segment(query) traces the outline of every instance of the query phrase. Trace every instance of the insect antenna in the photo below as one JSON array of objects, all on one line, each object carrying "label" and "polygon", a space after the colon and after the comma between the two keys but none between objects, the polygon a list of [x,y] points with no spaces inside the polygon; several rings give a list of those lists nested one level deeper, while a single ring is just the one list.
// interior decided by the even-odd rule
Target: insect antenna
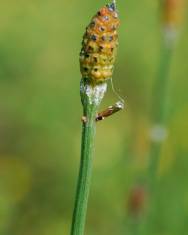
[{"label": "insect antenna", "polygon": [[123,105],[125,104],[125,102],[124,98],[121,97],[115,89],[114,86],[112,77],[110,80],[111,80],[111,85],[113,93],[115,94]]}]

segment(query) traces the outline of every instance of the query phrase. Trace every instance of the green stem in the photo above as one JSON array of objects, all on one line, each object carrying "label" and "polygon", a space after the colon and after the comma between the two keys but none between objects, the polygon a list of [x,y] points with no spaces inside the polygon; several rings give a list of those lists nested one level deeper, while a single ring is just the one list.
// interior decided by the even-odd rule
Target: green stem
[{"label": "green stem", "polygon": [[170,83],[169,78],[170,64],[172,56],[173,48],[168,46],[167,44],[163,43],[162,45],[159,65],[158,72],[153,88],[152,94],[153,94],[152,100],[151,115],[151,134],[156,127],[159,128],[158,131],[163,131],[163,133],[154,134],[160,136],[151,137],[150,149],[149,156],[149,161],[150,159],[147,175],[146,174],[150,198],[150,204],[148,208],[147,215],[143,220],[141,226],[143,230],[143,234],[147,234],[151,233],[152,226],[155,219],[155,212],[154,210],[155,206],[155,202],[157,194],[157,174],[160,160],[160,156],[163,142],[165,141],[166,123],[167,115],[169,103],[169,93]]},{"label": "green stem", "polygon": [[[153,128],[157,127],[162,129],[160,130],[166,132],[166,126],[165,128],[168,108],[168,99],[169,91],[168,93],[169,85],[169,70],[172,52],[172,48],[167,47],[165,44],[161,51],[161,56],[157,78],[153,89],[153,99],[151,114],[152,114],[151,119],[152,125],[153,125],[152,129]],[[159,164],[159,159],[161,151],[163,140],[162,135],[160,141],[160,136],[158,136],[158,140],[153,139],[151,143],[150,150],[150,158],[149,173],[148,171],[149,177],[148,176],[149,183],[149,185],[151,192],[153,188],[154,188]],[[160,133],[157,135],[161,135]]]},{"label": "green stem", "polygon": [[80,235],[84,233],[84,228],[86,215],[89,192],[91,182],[92,164],[92,156],[94,144],[95,126],[96,107],[92,105],[88,105],[85,111],[85,115],[87,116],[87,121],[88,122],[84,123],[83,122],[82,139],[81,160],[78,180],[76,197],[74,213],[73,214],[73,221],[71,234],[74,235]]},{"label": "green stem", "polygon": [[91,182],[92,168],[92,158],[94,147],[94,140],[96,129],[96,115],[98,107],[103,97],[106,90],[106,84],[102,84],[94,86],[83,80],[82,79],[81,86],[81,95],[83,106],[83,113],[86,120],[83,122],[82,133],[81,157],[80,167],[77,188],[75,203],[72,222],[71,235],[84,235],[84,230],[86,218],[88,200]]},{"label": "green stem", "polygon": [[163,124],[165,121],[167,106],[167,100],[169,80],[169,70],[172,52],[172,49],[167,47],[168,46],[164,46],[161,50],[161,57],[159,67],[158,75],[156,81],[155,85],[154,83],[153,93],[154,97],[153,98],[153,104],[152,106],[153,110],[152,115],[153,113],[152,120],[155,123],[159,123]]}]

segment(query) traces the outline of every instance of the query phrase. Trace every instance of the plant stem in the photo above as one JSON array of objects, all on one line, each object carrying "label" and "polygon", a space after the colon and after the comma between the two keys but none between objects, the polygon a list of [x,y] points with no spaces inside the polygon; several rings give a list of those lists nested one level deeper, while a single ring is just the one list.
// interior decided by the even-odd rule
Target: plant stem
[{"label": "plant stem", "polygon": [[151,114],[152,114],[151,119],[153,131],[156,132],[157,130],[154,130],[154,128],[158,128],[158,132],[159,133],[153,133],[155,136],[150,140],[152,140],[150,148],[150,158],[149,173],[148,171],[149,177],[148,176],[149,184],[149,185],[151,192],[153,188],[154,188],[159,164],[159,159],[161,151],[162,144],[165,138],[166,126],[165,128],[168,108],[168,99],[169,91],[168,93],[169,85],[169,70],[172,53],[172,48],[170,48],[166,45],[163,45],[162,49],[161,50],[161,56],[157,78],[153,89],[152,107]]},{"label": "plant stem", "polygon": [[165,121],[167,106],[168,84],[169,86],[169,70],[172,52],[172,49],[164,45],[161,50],[161,59],[160,59],[158,75],[156,81],[155,85],[154,83],[153,94],[153,104],[152,109],[153,107],[152,117],[152,121],[155,123],[159,123],[163,124]]},{"label": "plant stem", "polygon": [[146,175],[146,179],[148,186],[149,193],[150,199],[147,215],[143,220],[142,223],[143,234],[150,234],[152,228],[153,222],[155,219],[155,206],[157,194],[157,176],[160,159],[160,156],[163,142],[165,141],[167,132],[166,127],[166,123],[167,115],[169,104],[169,90],[170,86],[169,75],[171,58],[172,58],[173,47],[168,47],[168,45],[163,41],[161,49],[159,66],[157,75],[156,80],[154,84],[152,93],[153,95],[152,99],[151,116],[151,124],[152,124],[150,132],[151,144],[150,142],[149,163],[148,170]]},{"label": "plant stem", "polygon": [[80,235],[84,233],[84,228],[86,215],[89,192],[91,182],[92,164],[92,156],[94,144],[94,138],[96,126],[95,122],[96,112],[96,107],[92,105],[88,104],[86,108],[85,109],[84,114],[87,118],[87,122],[83,123],[82,132],[82,140],[81,159],[79,175],[77,187],[75,206],[73,217],[73,221],[71,234],[74,235]]},{"label": "plant stem", "polygon": [[75,203],[72,222],[71,235],[84,235],[84,230],[86,218],[88,200],[91,182],[92,168],[92,158],[94,147],[94,140],[96,129],[96,115],[98,107],[103,97],[106,90],[106,84],[102,84],[93,86],[86,81],[82,80],[81,85],[81,95],[83,106],[83,113],[85,118],[86,116],[86,121],[83,122],[82,131],[81,157],[80,167],[77,188]]}]

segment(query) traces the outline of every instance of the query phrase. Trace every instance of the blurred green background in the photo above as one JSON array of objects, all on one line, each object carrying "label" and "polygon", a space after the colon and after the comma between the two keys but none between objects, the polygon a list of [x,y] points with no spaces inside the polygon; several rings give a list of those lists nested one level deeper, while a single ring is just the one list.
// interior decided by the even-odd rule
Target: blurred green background
[{"label": "blurred green background", "polygon": [[[79,70],[79,54],[83,32],[92,17],[106,1],[45,0],[32,1],[16,0],[1,1],[0,8],[0,185],[0,235],[64,235],[69,234],[74,201],[80,154],[81,121],[82,109],[79,94],[79,84],[81,76]],[[126,99],[126,110],[115,115],[97,125],[96,148],[95,152],[91,193],[89,201],[86,234],[93,235],[136,234],[130,228],[129,217],[129,195],[132,189],[139,183],[139,178],[146,173],[148,162],[148,132],[151,100],[152,94],[151,89],[156,76],[160,56],[161,40],[161,25],[159,1],[155,0],[134,1],[130,0],[122,1],[118,0],[121,22],[119,33],[120,46],[113,81],[117,91]],[[187,187],[188,167],[188,119],[187,96],[188,82],[187,78],[188,70],[188,16],[186,14],[172,59],[169,73],[171,84],[169,114],[168,121],[169,135],[163,146],[158,174],[159,180],[157,191],[158,196],[154,204],[155,218],[147,224],[144,235],[188,235],[188,191]],[[101,109],[116,102],[117,98],[111,89],[109,84],[109,89],[102,104]]]}]

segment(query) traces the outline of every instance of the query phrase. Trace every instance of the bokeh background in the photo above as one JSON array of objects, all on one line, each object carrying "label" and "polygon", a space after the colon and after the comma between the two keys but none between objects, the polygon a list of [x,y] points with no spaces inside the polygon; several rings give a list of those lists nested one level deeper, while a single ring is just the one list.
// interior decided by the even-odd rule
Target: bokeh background
[{"label": "bokeh background", "polygon": [[[106,1],[46,0],[30,1],[16,0],[9,0],[0,2],[0,235],[69,235],[79,165],[80,151],[81,121],[82,110],[79,94],[79,84],[81,76],[79,70],[79,53],[81,46],[82,35],[91,18],[102,5],[106,4]],[[188,70],[188,26],[187,5],[184,5],[184,19],[179,29],[179,36],[171,60],[169,75],[170,85],[168,114],[168,137],[163,145],[158,172],[157,198],[152,205],[155,215],[152,220],[145,220],[131,212],[130,195],[134,195],[137,204],[144,202],[149,207],[149,198],[141,177],[146,174],[149,156],[148,152],[149,144],[148,129],[150,125],[152,89],[157,73],[161,50],[162,36],[161,6],[160,1],[154,0],[133,1],[129,0],[124,1],[118,0],[121,22],[119,33],[120,46],[113,80],[115,88],[126,101],[126,110],[119,113],[98,124],[97,131],[92,184],[88,208],[86,234],[95,235],[113,234],[188,235],[188,191],[187,187],[188,169],[188,119],[187,96],[188,82],[187,78]],[[109,89],[102,104],[101,109],[116,102],[118,98],[113,92],[109,82]],[[141,228],[139,234],[135,227],[141,223]],[[132,192],[137,187],[136,197]]]}]

